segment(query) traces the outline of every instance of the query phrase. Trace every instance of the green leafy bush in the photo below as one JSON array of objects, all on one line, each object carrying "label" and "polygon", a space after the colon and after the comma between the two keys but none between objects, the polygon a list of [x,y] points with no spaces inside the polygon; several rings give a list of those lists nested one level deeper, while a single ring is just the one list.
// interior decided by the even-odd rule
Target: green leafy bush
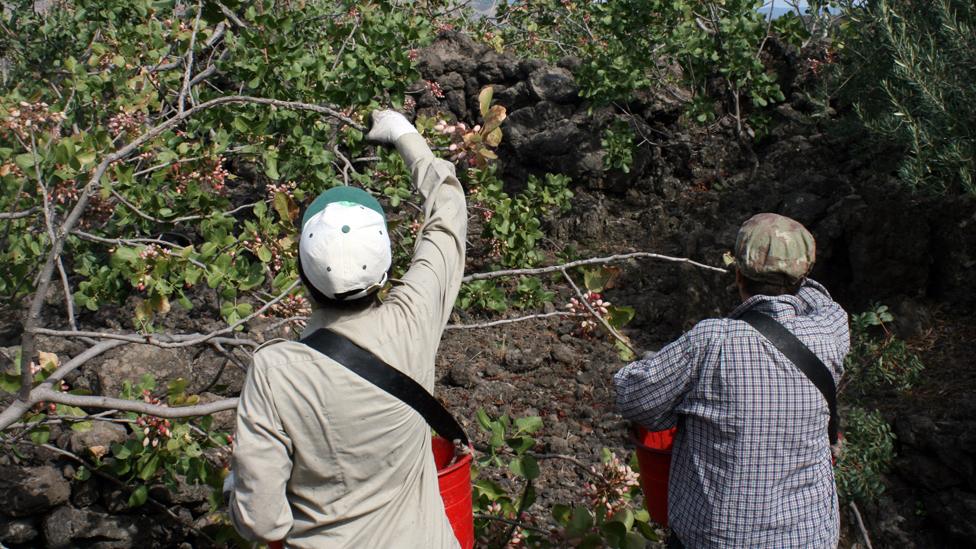
[{"label": "green leafy bush", "polygon": [[[40,198],[46,195],[52,223],[68,217],[98,161],[120,146],[139,137],[183,108],[233,94],[343,106],[354,120],[382,103],[402,101],[407,83],[416,79],[410,50],[433,39],[433,28],[415,7],[400,8],[388,2],[303,2],[301,9],[268,1],[229,7],[241,9],[237,25],[206,3],[199,17],[193,6],[181,11],[147,0],[133,2],[80,0],[38,15],[29,2],[13,11],[2,39],[10,69],[0,99],[0,211],[27,213],[3,222],[7,244],[0,253],[0,297],[10,301],[26,295],[50,245]],[[221,314],[232,324],[254,309],[254,291],[283,291],[295,277],[295,222],[299,207],[309,197],[349,178],[370,182],[395,211],[405,197],[401,168],[389,153],[373,170],[356,170],[336,153],[340,145],[353,157],[365,151],[362,133],[347,125],[342,128],[317,113],[250,105],[203,109],[180,126],[164,128],[127,158],[113,164],[102,178],[67,243],[68,267],[78,277],[74,299],[78,306],[92,311],[133,294],[139,296],[136,323],[148,330],[155,314],[167,312],[174,301],[189,308],[188,290],[202,283],[218,292]],[[182,68],[189,49],[200,81],[187,88]]]},{"label": "green leafy bush", "polygon": [[897,337],[887,326],[895,319],[886,305],[875,305],[872,309],[861,314],[851,316],[851,350],[845,362],[845,388],[861,393],[886,386],[893,387],[900,391],[909,390],[918,380],[925,367],[919,357],[904,340]]},{"label": "green leafy bush", "polygon": [[969,114],[976,97],[976,9],[969,0],[934,0],[930,2],[917,2],[909,0],[878,0],[870,2],[848,2],[845,11],[846,24],[843,80],[851,79],[846,87],[865,125],[878,136],[902,146],[905,152],[899,171],[900,178],[911,188],[936,193],[976,192],[976,123]]},{"label": "green leafy bush", "polygon": [[662,533],[651,525],[649,514],[641,506],[638,476],[634,464],[623,461],[605,448],[601,451],[601,464],[586,470],[587,480],[582,487],[585,501],[572,504],[555,504],[550,511],[559,528],[550,531],[540,528],[531,508],[537,499],[534,482],[543,473],[540,464],[532,451],[537,442],[532,435],[542,429],[544,422],[537,416],[512,419],[505,415],[494,419],[480,409],[477,415],[479,426],[489,435],[488,448],[478,459],[478,476],[483,478],[488,470],[504,478],[502,482],[485,478],[476,479],[473,492],[476,535],[479,545],[495,547],[524,544],[531,547],[643,548],[648,540],[661,541]]},{"label": "green leafy bush", "polygon": [[607,169],[617,169],[628,174],[633,161],[634,147],[634,137],[633,132],[628,125],[621,123],[615,123],[605,129],[601,141],[601,145],[606,153],[603,159],[603,166]]},{"label": "green leafy bush", "polygon": [[498,44],[516,45],[522,54],[556,59],[570,53],[580,57],[581,65],[576,72],[583,96],[599,103],[627,100],[634,91],[675,80],[675,75],[667,69],[672,65],[681,67],[680,77],[697,95],[689,107],[695,120],[704,122],[714,117],[712,81],[717,77],[723,81],[726,89],[720,99],[737,118],[743,119],[746,105],[760,108],[784,99],[782,92],[762,63],[760,53],[767,35],[768,23],[758,9],[764,3],[760,0],[624,0],[609,2],[538,0],[526,2],[507,2],[499,6],[498,17],[490,23],[500,36],[490,33]]},{"label": "green leafy bush", "polygon": [[871,501],[876,499],[884,492],[883,474],[887,472],[894,457],[894,435],[891,428],[878,411],[868,412],[861,408],[854,407],[844,414],[844,438],[843,449],[835,468],[835,477],[840,501]]}]

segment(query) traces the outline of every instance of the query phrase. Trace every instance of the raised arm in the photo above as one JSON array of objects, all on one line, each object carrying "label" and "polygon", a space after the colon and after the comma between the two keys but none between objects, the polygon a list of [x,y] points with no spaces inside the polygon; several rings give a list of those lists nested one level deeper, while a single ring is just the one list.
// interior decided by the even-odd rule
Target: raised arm
[{"label": "raised arm", "polygon": [[372,140],[395,145],[411,173],[414,187],[424,200],[424,222],[418,234],[410,267],[384,300],[384,304],[397,308],[417,335],[434,349],[448,319],[460,287],[465,261],[465,247],[467,227],[467,214],[464,192],[456,177],[453,164],[435,157],[424,139],[408,121],[399,114],[392,111],[380,111],[374,114],[374,124],[369,136]]}]

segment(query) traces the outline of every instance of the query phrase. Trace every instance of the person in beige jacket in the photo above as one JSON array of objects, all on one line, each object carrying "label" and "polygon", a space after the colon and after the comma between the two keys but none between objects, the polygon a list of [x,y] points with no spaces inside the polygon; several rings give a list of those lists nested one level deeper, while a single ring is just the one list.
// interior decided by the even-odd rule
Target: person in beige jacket
[{"label": "person in beige jacket", "polygon": [[[237,413],[237,437],[228,484],[230,517],[237,531],[246,539],[265,542],[283,540],[287,548],[458,548],[440,496],[431,446],[431,430],[423,418],[407,405],[322,354],[297,341],[283,341],[262,348],[256,352],[240,398]],[[390,264],[390,244],[381,207],[366,192],[346,186],[326,191],[311,204],[304,215],[299,250],[301,276],[315,304],[304,335],[326,326],[405,373],[432,393],[435,380],[434,363],[439,341],[460,287],[464,264],[467,215],[464,193],[451,163],[436,158],[409,120],[394,111],[376,111],[369,139],[394,145],[410,170],[415,190],[423,197],[425,221],[418,233],[410,268],[381,301],[375,292],[385,284]]]}]

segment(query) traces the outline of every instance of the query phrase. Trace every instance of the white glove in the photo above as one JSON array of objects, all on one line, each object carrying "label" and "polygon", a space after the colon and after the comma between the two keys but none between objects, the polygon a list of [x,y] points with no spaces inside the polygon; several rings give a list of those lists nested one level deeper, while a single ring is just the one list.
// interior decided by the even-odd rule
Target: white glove
[{"label": "white glove", "polygon": [[394,144],[401,136],[411,133],[418,133],[417,129],[401,114],[392,110],[374,110],[372,113],[372,127],[367,136],[368,139],[372,141],[387,144]]},{"label": "white glove", "polygon": [[235,476],[233,470],[231,470],[224,479],[223,483],[222,492],[223,497],[225,502],[229,500],[230,494],[234,491],[235,485]]}]

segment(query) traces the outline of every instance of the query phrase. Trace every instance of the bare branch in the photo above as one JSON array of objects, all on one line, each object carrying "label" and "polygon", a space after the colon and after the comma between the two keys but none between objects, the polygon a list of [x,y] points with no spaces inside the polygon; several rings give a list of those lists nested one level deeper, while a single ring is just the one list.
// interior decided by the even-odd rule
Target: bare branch
[{"label": "bare branch", "polygon": [[0,212],[0,220],[13,220],[28,217],[32,215],[40,209],[36,207],[34,207],[27,210],[12,212]]},{"label": "bare branch", "polygon": [[248,25],[241,20],[236,14],[221,2],[218,1],[217,4],[220,8],[225,17],[226,17],[238,27],[241,28],[248,28]]},{"label": "bare branch", "polygon": [[537,459],[556,459],[570,462],[583,472],[599,481],[606,486],[610,482],[600,474],[594,471],[576,457],[562,454],[542,453],[538,453],[529,451],[527,454]]},{"label": "bare branch", "polygon": [[860,532],[865,542],[867,549],[873,549],[872,543],[870,537],[866,528],[859,510],[855,502],[850,502],[850,507],[854,515]]},{"label": "bare branch", "polygon": [[[182,249],[183,247],[171,242],[159,239],[151,238],[117,239],[106,238],[95,235],[79,230],[74,230],[70,233],[83,239],[90,241],[117,246],[147,244],[155,244],[161,246],[165,246],[172,249]],[[186,258],[188,262],[208,272],[210,271],[209,267],[205,264],[195,259],[190,258]],[[76,327],[72,326],[73,330]]]},{"label": "bare branch", "polygon": [[697,262],[687,258],[674,257],[648,252],[635,252],[604,257],[584,259],[553,266],[527,269],[514,269],[472,274],[465,277],[461,280],[464,282],[505,277],[534,275],[558,272],[568,269],[582,266],[613,263],[633,259],[655,259],[664,261],[688,264],[706,270],[722,273],[728,273],[728,270]]},{"label": "bare branch", "polygon": [[135,205],[129,201],[113,188],[108,189],[112,195],[124,205],[132,211],[138,216],[148,221],[156,223],[166,223],[166,220],[161,219],[144,212]]},{"label": "bare branch", "polygon": [[73,302],[73,297],[65,269],[63,265],[62,258],[59,257],[57,266],[61,280],[64,294],[67,318],[68,324],[72,330],[76,330],[77,326],[75,318],[75,314]]},{"label": "bare branch", "polygon": [[[69,373],[93,358],[116,347],[123,345],[124,341],[106,341],[97,344],[64,363],[53,372],[39,387],[49,388],[58,383]],[[26,398],[16,400],[0,413],[0,430],[5,429],[16,421],[29,410],[33,403],[30,397],[30,384]]]},{"label": "bare branch", "polygon": [[223,399],[209,403],[189,406],[172,407],[152,404],[142,401],[137,401],[101,396],[91,396],[70,394],[39,387],[32,392],[32,399],[36,402],[50,402],[86,408],[115,409],[121,411],[129,411],[168,419],[201,416],[236,408],[238,399],[234,398]]},{"label": "bare branch", "polygon": [[487,328],[533,320],[541,319],[575,317],[580,315],[575,313],[563,311],[556,311],[558,312],[534,314],[513,318],[499,320],[476,324],[449,324],[444,328],[447,330],[454,330],[477,329]]},{"label": "bare branch", "polygon": [[[221,344],[258,347],[259,343],[249,339],[218,337],[218,331],[207,334],[194,333],[190,334],[156,334],[118,333],[108,332],[59,330],[44,328],[35,328],[35,334],[59,337],[91,338],[109,340],[124,343],[146,344],[162,348],[184,348],[206,343],[217,342]],[[233,330],[233,328],[224,328],[220,333]]]},{"label": "bare branch", "polygon": [[188,95],[190,93],[191,79],[194,57],[194,49],[199,28],[199,23],[202,13],[202,3],[198,0],[197,7],[197,14],[195,18],[191,35],[184,62],[185,68],[182,88],[178,96],[177,104],[178,112],[181,113],[185,111],[185,102]]},{"label": "bare branch", "polygon": [[594,318],[596,318],[611,335],[629,349],[634,355],[638,355],[637,351],[626,337],[622,335],[601,315],[596,312],[589,303],[589,301],[564,268],[561,272],[564,277],[571,286],[576,294],[579,300]]}]

